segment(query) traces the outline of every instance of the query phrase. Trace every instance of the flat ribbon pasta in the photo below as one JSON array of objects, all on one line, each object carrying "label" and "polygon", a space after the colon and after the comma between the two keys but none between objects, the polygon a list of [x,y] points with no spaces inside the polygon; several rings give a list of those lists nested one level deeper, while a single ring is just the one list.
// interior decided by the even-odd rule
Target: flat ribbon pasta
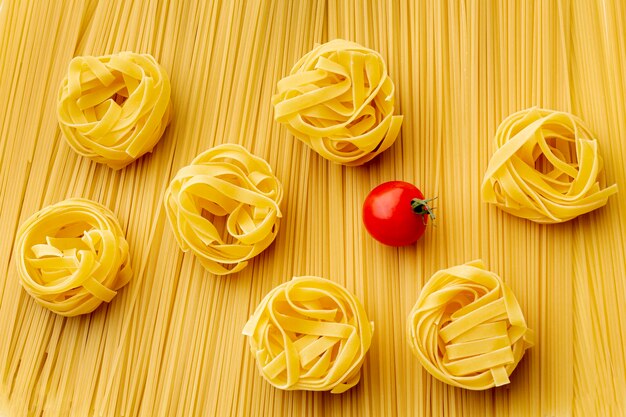
[{"label": "flat ribbon pasta", "polygon": [[90,313],[103,302],[110,302],[115,296],[118,290],[129,282],[132,276],[129,258],[128,245],[118,221],[110,210],[98,203],[80,198],[72,198],[45,208],[34,214],[21,225],[17,234],[16,249],[18,271],[22,287],[41,305],[60,315],[71,316]]},{"label": "flat ribbon pasta", "polygon": [[617,192],[617,184],[603,189],[599,178],[603,167],[596,140],[580,119],[568,113],[536,108],[531,108],[510,115],[499,126],[495,136],[495,152],[491,159],[482,184],[482,200],[496,205],[508,213],[540,223],[557,223],[567,221],[605,205],[609,196]]},{"label": "flat ribbon pasta", "polygon": [[170,82],[166,72],[151,55],[128,52],[121,52],[117,54],[102,56],[79,56],[72,59],[67,75],[62,82],[59,94],[57,110],[59,124],[69,145],[78,153],[97,162],[106,164],[113,169],[120,169],[146,153],[151,151],[161,137],[170,120]]},{"label": "flat ribbon pasta", "polygon": [[253,155],[240,145],[224,144],[205,151],[196,157],[189,166],[183,167],[174,178],[166,191],[165,204],[167,215],[178,243],[183,251],[191,250],[207,270],[216,275],[225,275],[240,271],[247,265],[247,261],[261,252],[272,243],[278,232],[281,214],[279,206],[282,199],[282,185],[274,175],[270,166],[266,161]]},{"label": "flat ribbon pasta", "polygon": [[408,317],[408,337],[411,348],[427,371],[439,380],[455,386],[472,390],[482,390],[509,383],[509,377],[529,347],[533,346],[533,332],[527,327],[523,314],[514,294],[498,275],[486,270],[482,261],[478,260],[466,264],[439,271],[434,274],[422,290],[416,303]]},{"label": "flat ribbon pasta", "polygon": [[287,390],[329,391],[333,393],[341,393],[356,385],[360,379],[360,369],[371,343],[373,328],[360,301],[343,287],[326,279],[310,276],[298,277],[278,286],[265,296],[243,329],[243,334],[249,337],[249,343],[263,377],[275,387]]},{"label": "flat ribbon pasta", "polygon": [[318,45],[295,64],[288,76],[279,81],[277,94],[272,97],[275,113],[275,120],[286,125],[293,135],[301,140],[323,157],[340,164],[349,165],[360,165],[369,161],[392,145],[398,135],[402,121],[402,116],[394,116],[394,84],[388,75],[386,65],[380,54],[353,42],[336,39],[322,45]]}]

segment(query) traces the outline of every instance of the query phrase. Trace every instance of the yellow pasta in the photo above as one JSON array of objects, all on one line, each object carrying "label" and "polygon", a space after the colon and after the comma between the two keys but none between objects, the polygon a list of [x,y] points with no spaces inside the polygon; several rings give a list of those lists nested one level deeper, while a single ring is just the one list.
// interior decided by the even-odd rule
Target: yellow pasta
[{"label": "yellow pasta", "polygon": [[282,199],[282,185],[274,175],[268,163],[262,159],[253,155],[240,145],[224,144],[205,151],[196,157],[191,164],[179,170],[166,192],[165,203],[167,215],[179,245],[183,251],[191,250],[207,270],[216,275],[224,275],[238,272],[247,266],[247,261],[260,253],[272,243],[278,232],[281,213],[279,206]]},{"label": "yellow pasta", "polygon": [[17,234],[16,249],[19,276],[24,289],[41,305],[60,315],[67,316],[74,316],[91,312],[103,302],[110,302],[115,296],[120,288],[127,284],[132,275],[129,259],[128,246],[118,222],[113,213],[101,204],[81,198],[72,198],[47,207],[34,214],[22,224]]},{"label": "yellow pasta", "polygon": [[481,390],[510,383],[509,377],[529,347],[533,345],[532,332],[528,329],[521,309],[512,291],[497,274],[486,270],[482,261],[475,261],[436,272],[424,287],[408,318],[408,334],[410,346],[426,370],[439,380],[458,387],[474,390]]},{"label": "yellow pasta", "polygon": [[[0,241],[0,417],[234,416],[327,417],[626,416],[626,258],[626,201],[619,192],[600,210],[552,227],[518,218],[483,202],[480,191],[498,124],[512,113],[533,105],[573,112],[596,134],[607,183],[626,190],[626,47],[624,36],[626,2],[585,0],[469,1],[376,0],[246,1],[113,0],[103,1],[0,1]],[[513,289],[537,340],[510,377],[512,384],[475,393],[440,382],[424,369],[407,344],[406,318],[428,278],[444,265],[454,265],[483,255]],[[332,163],[311,151],[275,120],[271,98],[279,81],[313,45],[337,38],[349,39],[378,51],[384,58],[396,88],[394,113],[404,115],[400,140],[369,163],[355,169]],[[376,328],[357,386],[342,394],[275,389],[261,377],[242,329],[264,294],[293,275],[326,275],[358,296]],[[267,160],[284,187],[279,234],[270,247],[232,278],[206,279],[209,274],[193,254],[180,251],[165,214],[163,195],[175,173],[201,152],[226,141],[236,142]],[[151,52],[170,75],[173,118],[151,155],[117,171],[79,155],[63,142],[56,113],[59,86],[72,57],[130,50]],[[65,318],[37,305],[20,285],[15,247],[19,225],[33,212],[70,196],[80,196],[101,202],[116,213],[129,244],[134,277],[109,304],[82,316]],[[361,206],[370,189],[390,179],[405,179],[437,195],[441,221],[416,246],[395,250],[375,242],[363,228]]]},{"label": "yellow pasta", "polygon": [[401,128],[402,116],[394,116],[394,85],[388,74],[386,65],[380,54],[353,42],[337,39],[317,46],[295,64],[289,75],[278,82],[278,93],[271,98],[275,111],[275,120],[286,125],[293,134],[325,158],[344,165],[359,165],[368,162],[393,144]]},{"label": "yellow pasta", "polygon": [[360,369],[371,343],[373,328],[360,301],[343,287],[329,280],[311,276],[297,277],[276,287],[266,295],[244,327],[243,334],[249,337],[249,343],[263,377],[271,384],[279,389],[296,390],[329,391],[333,393],[342,393],[357,384],[360,379]]},{"label": "yellow pasta", "polygon": [[499,126],[495,136],[495,152],[491,159],[482,183],[482,196],[485,201],[496,205],[506,212],[540,223],[559,223],[604,206],[609,196],[617,192],[616,184],[603,189],[600,177],[603,167],[602,159],[599,154],[597,141],[580,119],[568,113],[533,107],[510,115]]},{"label": "yellow pasta", "polygon": [[102,56],[77,56],[70,61],[68,73],[61,84],[57,108],[59,124],[69,145],[79,154],[105,164],[114,169],[122,168],[153,149],[170,121],[170,82],[166,72],[151,55],[128,52],[121,52],[117,54]]}]

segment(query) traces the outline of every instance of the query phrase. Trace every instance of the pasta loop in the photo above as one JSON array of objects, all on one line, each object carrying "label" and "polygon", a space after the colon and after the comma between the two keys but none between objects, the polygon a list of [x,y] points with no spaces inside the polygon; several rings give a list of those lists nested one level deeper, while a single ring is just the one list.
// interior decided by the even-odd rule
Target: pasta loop
[{"label": "pasta loop", "polygon": [[485,201],[496,205],[508,213],[540,223],[557,223],[567,221],[605,205],[609,196],[617,192],[617,184],[603,189],[599,178],[603,167],[596,140],[580,119],[568,113],[536,108],[532,108],[509,115],[500,125],[495,136],[495,152],[491,159],[482,184],[482,196]]},{"label": "pasta loop", "polygon": [[115,296],[118,290],[129,282],[132,276],[129,258],[128,245],[118,221],[110,210],[98,203],[80,198],[72,198],[47,207],[34,214],[22,224],[18,232],[16,245],[18,270],[21,283],[27,292],[41,305],[60,315],[71,316],[90,313],[103,302],[110,302]]},{"label": "pasta loop", "polygon": [[370,345],[373,332],[373,323],[369,322],[364,308],[357,298],[341,286],[326,279],[309,276],[295,278],[278,286],[265,296],[244,328],[243,334],[249,337],[249,343],[263,377],[271,384],[279,389],[296,390],[329,391],[333,393],[341,393],[356,385],[360,378],[360,369]]},{"label": "pasta loop", "polygon": [[323,157],[340,164],[349,165],[360,165],[369,161],[392,145],[398,136],[403,116],[394,116],[394,84],[388,75],[386,65],[380,54],[353,42],[337,39],[317,46],[295,64],[290,73],[278,83],[278,93],[272,97],[275,113],[275,120],[286,125],[293,135],[301,140]]},{"label": "pasta loop", "polygon": [[509,383],[509,377],[529,347],[533,346],[533,332],[527,327],[523,314],[514,294],[498,275],[486,270],[482,261],[478,260],[466,264],[439,271],[434,274],[422,290],[416,303],[408,317],[409,344],[425,369],[436,378],[451,385],[472,390],[482,390]]},{"label": "pasta loop", "polygon": [[167,215],[178,243],[183,251],[191,250],[207,270],[216,275],[225,275],[240,271],[247,265],[247,261],[266,249],[274,240],[278,231],[281,214],[279,206],[282,199],[282,185],[272,172],[270,165],[264,160],[253,155],[240,145],[224,144],[205,151],[196,157],[191,164],[179,170],[166,191],[165,204]]},{"label": "pasta loop", "polygon": [[96,57],[92,56],[79,56],[72,59],[67,76],[63,79],[60,90],[57,109],[59,124],[69,145],[78,153],[97,162],[106,164],[113,169],[121,169],[144,154],[151,151],[162,135],[170,120],[170,82],[166,72],[151,55],[122,52],[117,54]]}]

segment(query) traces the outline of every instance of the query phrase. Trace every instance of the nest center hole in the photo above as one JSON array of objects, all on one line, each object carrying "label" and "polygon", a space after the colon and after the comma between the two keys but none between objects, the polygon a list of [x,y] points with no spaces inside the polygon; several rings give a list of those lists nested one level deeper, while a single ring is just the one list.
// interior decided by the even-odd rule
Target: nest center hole
[{"label": "nest center hole", "polygon": [[116,93],[110,98],[119,105],[122,106],[128,98],[128,97],[124,95],[119,93]]}]

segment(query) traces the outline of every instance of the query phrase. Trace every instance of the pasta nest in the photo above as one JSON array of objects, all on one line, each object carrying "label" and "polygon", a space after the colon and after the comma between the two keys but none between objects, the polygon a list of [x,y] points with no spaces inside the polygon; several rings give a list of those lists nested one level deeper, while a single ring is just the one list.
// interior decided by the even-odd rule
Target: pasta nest
[{"label": "pasta nest", "polygon": [[597,141],[580,119],[568,113],[536,108],[531,108],[510,115],[498,127],[495,137],[495,152],[491,159],[482,184],[482,196],[485,201],[496,205],[508,213],[540,223],[557,223],[566,221],[605,205],[609,196],[617,192],[616,184],[604,189],[600,178],[603,167],[602,159],[599,154]]},{"label": "pasta nest", "polygon": [[440,271],[434,274],[422,290],[416,303],[409,315],[408,322],[409,344],[425,369],[436,378],[451,385],[472,390],[482,390],[509,383],[509,377],[529,347],[533,346],[533,333],[527,326],[521,309],[512,291],[496,273],[485,270],[483,262],[479,260]]},{"label": "pasta nest", "polygon": [[279,229],[279,220],[282,215],[279,207],[283,192],[281,184],[266,161],[253,155],[240,145],[225,144],[217,146],[198,155],[189,165],[179,170],[166,191],[165,204],[167,215],[178,243],[183,251],[192,251],[207,270],[216,275],[225,275],[240,271],[247,265],[247,261],[262,252],[274,241]]},{"label": "pasta nest", "polygon": [[110,210],[98,203],[80,198],[71,198],[40,210],[25,221],[18,230],[16,246],[18,271],[22,287],[41,305],[60,315],[67,316],[74,316],[91,312],[103,302],[110,302],[115,296],[120,288],[127,284],[132,276],[129,258],[129,248],[117,219]]},{"label": "pasta nest", "polygon": [[398,136],[403,116],[394,116],[394,85],[387,72],[386,64],[380,54],[353,42],[337,39],[317,46],[295,64],[289,75],[278,82],[278,93],[272,97],[276,121],[285,124],[292,134],[325,158],[337,163],[347,165],[360,165],[369,161],[392,145]]},{"label": "pasta nest", "polygon": [[151,151],[162,135],[170,120],[170,82],[167,74],[151,55],[128,52],[121,52],[117,54],[102,56],[79,56],[72,59],[67,76],[63,79],[60,90],[57,109],[59,124],[69,145],[78,153],[97,162],[103,163],[114,169],[120,169],[146,153]]},{"label": "pasta nest", "polygon": [[357,298],[341,286],[326,279],[309,276],[295,278],[278,286],[265,296],[244,328],[243,334],[249,336],[249,343],[263,377],[275,387],[288,390],[330,391],[334,393],[344,392],[359,382],[361,365],[370,346],[373,332],[373,324],[368,319],[364,308]]}]

